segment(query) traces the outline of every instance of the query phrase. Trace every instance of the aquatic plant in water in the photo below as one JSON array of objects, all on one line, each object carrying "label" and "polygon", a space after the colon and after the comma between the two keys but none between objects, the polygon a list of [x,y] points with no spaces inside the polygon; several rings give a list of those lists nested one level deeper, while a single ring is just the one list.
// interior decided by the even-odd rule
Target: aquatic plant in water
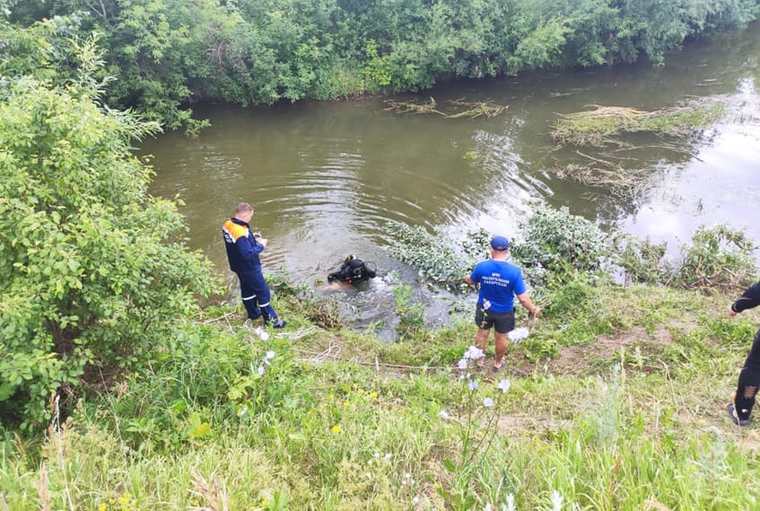
[{"label": "aquatic plant in water", "polygon": [[627,107],[592,105],[594,109],[561,115],[552,127],[551,136],[555,142],[565,145],[587,146],[585,145],[600,146],[616,143],[615,136],[625,133],[646,132],[660,135],[686,137],[710,125],[719,119],[724,110],[723,104],[703,101],[680,106],[651,111],[645,111]]}]

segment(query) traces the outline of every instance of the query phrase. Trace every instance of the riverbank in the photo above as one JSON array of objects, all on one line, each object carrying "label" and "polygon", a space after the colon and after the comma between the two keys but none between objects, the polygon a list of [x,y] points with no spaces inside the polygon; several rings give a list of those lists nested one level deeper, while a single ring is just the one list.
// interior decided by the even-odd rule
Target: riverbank
[{"label": "riverbank", "polygon": [[[529,341],[511,348],[505,374],[472,373],[479,387],[469,391],[454,368],[475,331],[466,316],[451,327],[435,331],[422,330],[404,342],[389,345],[366,333],[314,325],[311,306],[281,288],[277,305],[291,321],[289,330],[264,342],[242,325],[239,313],[228,308],[207,309],[199,319],[178,324],[177,335],[151,365],[118,383],[112,391],[82,402],[60,432],[51,431],[40,452],[20,439],[6,438],[0,469],[0,500],[10,509],[257,509],[477,509],[504,504],[513,495],[517,509],[710,509],[751,509],[760,495],[752,481],[760,466],[760,435],[756,426],[740,430],[729,422],[723,409],[732,392],[738,370],[760,316],[752,314],[732,322],[725,317],[730,298],[658,287],[578,284],[567,296],[556,295],[544,319],[535,325]],[[504,377],[512,383],[505,394],[496,386]],[[564,504],[552,508],[558,494]]]}]

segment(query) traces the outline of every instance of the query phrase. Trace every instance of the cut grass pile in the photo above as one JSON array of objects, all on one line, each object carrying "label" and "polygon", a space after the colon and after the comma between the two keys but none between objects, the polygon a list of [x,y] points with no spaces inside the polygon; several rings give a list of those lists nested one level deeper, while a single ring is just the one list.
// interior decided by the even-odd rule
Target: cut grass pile
[{"label": "cut grass pile", "polygon": [[628,107],[592,105],[594,109],[563,115],[553,124],[551,135],[555,142],[564,145],[587,146],[600,146],[615,143],[614,137],[626,133],[646,132],[661,135],[680,137],[686,137],[708,126],[716,121],[724,110],[723,105],[715,103],[696,103],[688,105],[651,111],[646,111]]}]

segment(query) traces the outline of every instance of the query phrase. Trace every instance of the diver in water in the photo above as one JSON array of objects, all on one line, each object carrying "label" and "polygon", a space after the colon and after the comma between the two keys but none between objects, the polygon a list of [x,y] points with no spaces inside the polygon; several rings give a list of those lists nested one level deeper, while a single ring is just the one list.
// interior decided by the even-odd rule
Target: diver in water
[{"label": "diver in water", "polygon": [[338,285],[342,284],[349,285],[353,285],[368,281],[376,277],[377,273],[373,265],[355,257],[350,254],[343,262],[338,270],[329,274],[327,278],[329,284],[334,285]]}]

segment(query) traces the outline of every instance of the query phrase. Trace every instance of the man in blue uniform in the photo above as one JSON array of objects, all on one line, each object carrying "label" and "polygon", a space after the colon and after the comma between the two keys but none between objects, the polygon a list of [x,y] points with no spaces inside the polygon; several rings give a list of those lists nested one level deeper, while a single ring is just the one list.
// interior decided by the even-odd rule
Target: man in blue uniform
[{"label": "man in blue uniform", "polygon": [[476,265],[471,274],[465,278],[466,283],[479,287],[479,295],[476,309],[475,322],[479,328],[475,338],[475,345],[485,351],[491,329],[495,329],[495,358],[493,368],[495,372],[502,368],[508,344],[507,335],[515,327],[514,304],[514,295],[528,311],[531,317],[536,317],[541,311],[528,296],[521,269],[507,261],[509,254],[509,240],[502,236],[494,236],[491,241],[490,259]]},{"label": "man in blue uniform", "polygon": [[[751,413],[755,403],[757,391],[760,386],[760,330],[755,337],[750,351],[739,376],[737,388],[733,402],[728,405],[728,412],[731,419],[736,425],[745,426],[750,423]],[[760,283],[757,283],[746,290],[732,305],[729,312],[730,316],[734,317],[744,311],[760,305]]]},{"label": "man in blue uniform", "polygon": [[250,222],[254,214],[254,209],[249,203],[240,203],[236,209],[233,216],[225,222],[222,228],[229,264],[231,269],[239,278],[243,303],[250,319],[255,320],[262,316],[265,324],[272,322],[273,328],[281,328],[285,327],[285,321],[279,318],[271,304],[271,293],[263,275],[259,255],[266,248],[268,241],[252,233],[250,226]]}]

